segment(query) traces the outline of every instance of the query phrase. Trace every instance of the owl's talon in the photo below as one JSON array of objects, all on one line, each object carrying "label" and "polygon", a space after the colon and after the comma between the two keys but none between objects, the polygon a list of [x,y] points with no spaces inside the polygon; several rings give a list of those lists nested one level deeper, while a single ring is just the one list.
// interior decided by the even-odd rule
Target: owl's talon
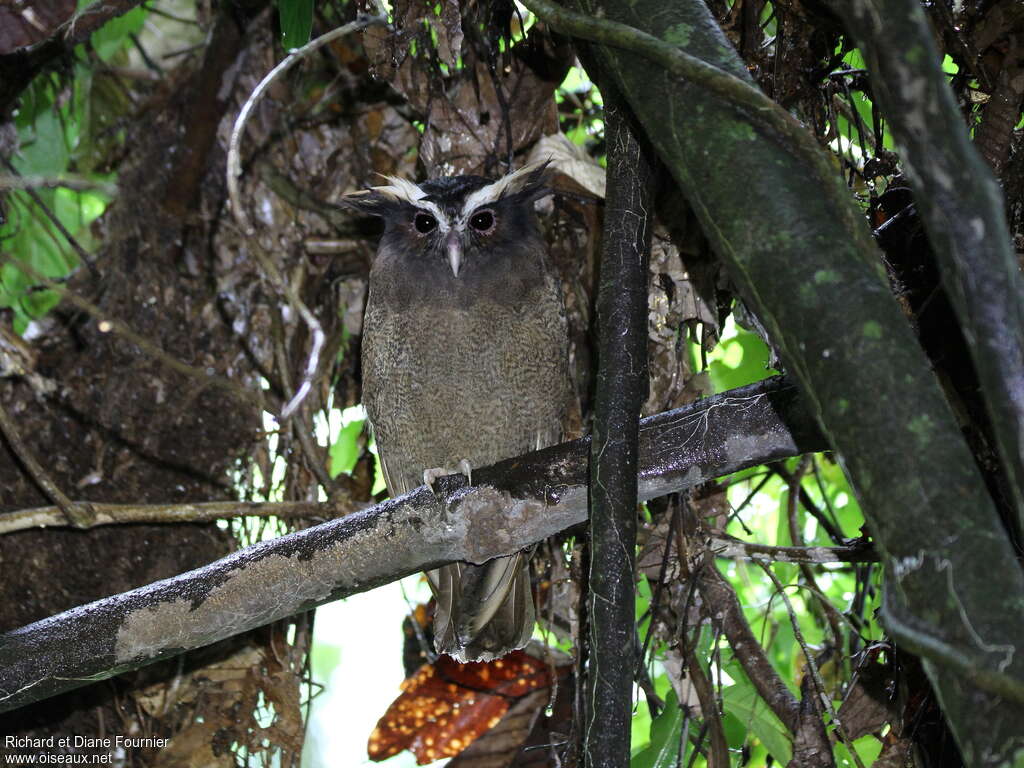
[{"label": "owl's talon", "polygon": [[436,496],[438,495],[434,485],[437,479],[449,475],[460,473],[466,476],[468,485],[472,485],[472,465],[468,459],[463,459],[459,461],[456,470],[442,467],[431,468],[423,470],[423,484],[429,487],[432,493]]},{"label": "owl's talon", "polygon": [[450,470],[441,467],[437,467],[423,470],[423,484],[429,488],[435,497],[438,495],[436,489],[434,488],[434,484],[438,478],[451,474]]}]

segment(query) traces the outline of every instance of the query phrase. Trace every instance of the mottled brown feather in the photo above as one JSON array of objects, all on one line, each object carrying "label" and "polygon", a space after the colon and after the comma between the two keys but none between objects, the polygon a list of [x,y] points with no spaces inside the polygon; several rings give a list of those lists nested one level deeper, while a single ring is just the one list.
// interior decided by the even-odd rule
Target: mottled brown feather
[{"label": "mottled brown feather", "polygon": [[[385,218],[386,228],[370,277],[362,351],[364,402],[374,431],[388,489],[395,496],[420,485],[424,468],[455,468],[463,458],[478,467],[558,442],[570,397],[567,332],[560,290],[534,219],[531,194],[517,186],[517,197],[488,203],[496,218],[495,230],[486,237],[467,229],[464,235],[465,256],[458,277],[451,272],[439,238],[421,235],[412,225],[416,205],[375,200],[372,208],[362,200],[353,203]],[[428,573],[437,597],[436,648],[463,661],[492,659],[526,644],[533,631],[534,611],[527,557],[520,553],[479,566],[456,564]],[[489,182],[471,177],[458,177],[419,185],[442,210],[459,211],[466,197]]]}]

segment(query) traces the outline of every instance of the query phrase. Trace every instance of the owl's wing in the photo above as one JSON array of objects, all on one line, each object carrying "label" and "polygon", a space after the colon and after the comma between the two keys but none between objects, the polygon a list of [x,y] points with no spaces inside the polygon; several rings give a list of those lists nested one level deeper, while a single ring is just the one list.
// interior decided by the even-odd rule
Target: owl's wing
[{"label": "owl's wing", "polygon": [[384,451],[381,446],[379,441],[377,441],[377,453],[382,475],[390,497],[394,498],[405,493],[411,489],[407,486],[406,477],[402,473],[394,474],[389,471]]}]

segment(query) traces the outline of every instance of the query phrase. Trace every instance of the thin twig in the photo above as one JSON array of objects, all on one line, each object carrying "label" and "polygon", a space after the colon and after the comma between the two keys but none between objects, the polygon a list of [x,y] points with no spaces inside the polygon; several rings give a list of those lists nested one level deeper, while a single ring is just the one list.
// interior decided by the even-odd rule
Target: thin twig
[{"label": "thin twig", "polygon": [[[802,484],[798,485],[797,494],[800,502],[807,512],[811,514],[826,533],[838,545],[842,545],[845,538],[834,520],[836,515],[829,504],[827,492],[817,471],[817,465],[814,461],[812,465],[820,492],[831,514],[832,520],[816,505]],[[780,477],[788,486],[791,482],[792,476],[781,462],[770,465],[772,472]]]},{"label": "thin twig", "polygon": [[186,17],[179,16],[165,10],[158,8],[153,4],[143,4],[146,10],[154,14],[185,25],[201,26],[196,19],[190,19]]},{"label": "thin twig", "polygon": [[227,182],[231,210],[240,229],[247,238],[252,251],[268,276],[302,318],[310,331],[312,342],[302,380],[294,395],[281,411],[281,420],[291,416],[303,401],[312,387],[325,337],[319,322],[288,282],[284,280],[272,259],[266,254],[242,205],[239,184],[241,174],[240,145],[246,124],[252,112],[268,88],[295,64],[328,43],[356,31],[375,25],[386,25],[387,21],[384,16],[362,16],[356,20],[323,35],[291,53],[267,74],[252,92],[242,107],[232,129],[227,160]]},{"label": "thin twig", "polygon": [[[310,502],[306,501],[263,503],[225,501],[216,502],[139,505],[103,503],[92,503],[91,508],[95,515],[88,523],[77,527],[89,528],[108,525],[136,523],[161,524],[201,523],[243,517],[273,517],[293,519],[322,520],[345,516],[370,505],[351,502]],[[33,528],[68,526],[68,521],[60,507],[51,506],[0,512],[0,535]]]},{"label": "thin twig", "polygon": [[96,515],[87,502],[75,503],[66,496],[39,463],[23,440],[5,408],[0,403],[0,428],[10,447],[32,479],[49,499],[55,503],[60,510],[63,518],[70,525],[80,528],[90,527]]},{"label": "thin twig", "polygon": [[820,671],[803,635],[793,606],[782,584],[772,570],[770,564],[764,563],[758,563],[772,582],[781,598],[785,604],[795,636],[801,648],[818,693],[819,699],[829,714],[840,738],[853,758],[858,768],[865,768],[863,763],[834,707],[829,693],[821,676]]},{"label": "thin twig", "polygon": [[[32,186],[21,187],[24,191],[46,216],[74,250],[84,264],[91,269],[93,268],[92,259],[90,255],[66,228],[57,216],[45,203]],[[15,179],[20,176],[16,168],[7,158],[3,158],[4,164]]]},{"label": "thin twig", "polygon": [[[314,448],[310,433],[304,420],[302,424],[292,424],[291,429],[298,439],[301,451],[305,456],[308,465],[325,493],[330,497],[335,486],[325,466],[322,454]],[[283,324],[275,317],[274,339],[273,344],[274,356],[286,397],[291,398],[293,394],[291,379],[283,337],[284,331]]]},{"label": "thin twig", "polygon": [[698,586],[706,604],[714,606],[715,622],[727,639],[735,657],[740,663],[760,697],[791,733],[795,733],[799,722],[799,703],[781,678],[768,658],[765,650],[750,629],[735,591],[718,570],[712,558],[706,557],[701,568],[696,571]]},{"label": "thin twig", "polygon": [[[805,455],[800,461],[796,470],[788,481],[787,507],[786,512],[791,541],[794,546],[804,547],[803,533],[800,529],[797,512],[799,498],[803,480],[814,458],[810,455]],[[818,586],[813,572],[807,563],[799,563],[798,567],[806,583],[813,588],[812,593],[816,595],[833,635],[836,653],[843,654],[843,638],[840,626],[841,618],[832,603],[824,598]]]},{"label": "thin twig", "polygon": [[91,180],[83,176],[73,175],[67,175],[59,177],[0,175],[0,189],[64,188],[76,191],[98,191],[110,197],[116,197],[118,190],[117,185],[107,182]]},{"label": "thin twig", "polygon": [[687,643],[687,649],[684,656],[690,682],[698,698],[705,724],[710,732],[710,753],[708,761],[709,768],[726,768],[730,765],[727,740],[724,733],[720,710],[712,684],[700,663],[691,645]]}]

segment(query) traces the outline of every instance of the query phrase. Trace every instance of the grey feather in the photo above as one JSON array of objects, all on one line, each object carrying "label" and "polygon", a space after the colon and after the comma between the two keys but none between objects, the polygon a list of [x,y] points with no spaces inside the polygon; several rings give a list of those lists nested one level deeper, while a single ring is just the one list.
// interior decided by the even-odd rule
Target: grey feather
[{"label": "grey feather", "polygon": [[[463,458],[479,467],[557,442],[569,401],[568,339],[560,289],[536,223],[531,202],[542,193],[543,167],[518,174],[510,184],[473,177],[450,177],[417,185],[425,196],[416,200],[368,191],[346,199],[347,204],[385,219],[385,231],[371,272],[362,350],[364,402],[375,434],[386,483],[394,496],[419,486],[424,468],[455,468]],[[455,563],[427,574],[436,596],[435,646],[462,661],[492,659],[529,642],[535,619],[527,553],[518,553],[477,566]],[[460,240],[461,268],[454,274],[447,255],[448,221]],[[431,232],[418,231],[414,217],[427,211],[446,221]],[[473,215],[481,210],[493,216],[493,226],[486,232],[473,229]]]}]

